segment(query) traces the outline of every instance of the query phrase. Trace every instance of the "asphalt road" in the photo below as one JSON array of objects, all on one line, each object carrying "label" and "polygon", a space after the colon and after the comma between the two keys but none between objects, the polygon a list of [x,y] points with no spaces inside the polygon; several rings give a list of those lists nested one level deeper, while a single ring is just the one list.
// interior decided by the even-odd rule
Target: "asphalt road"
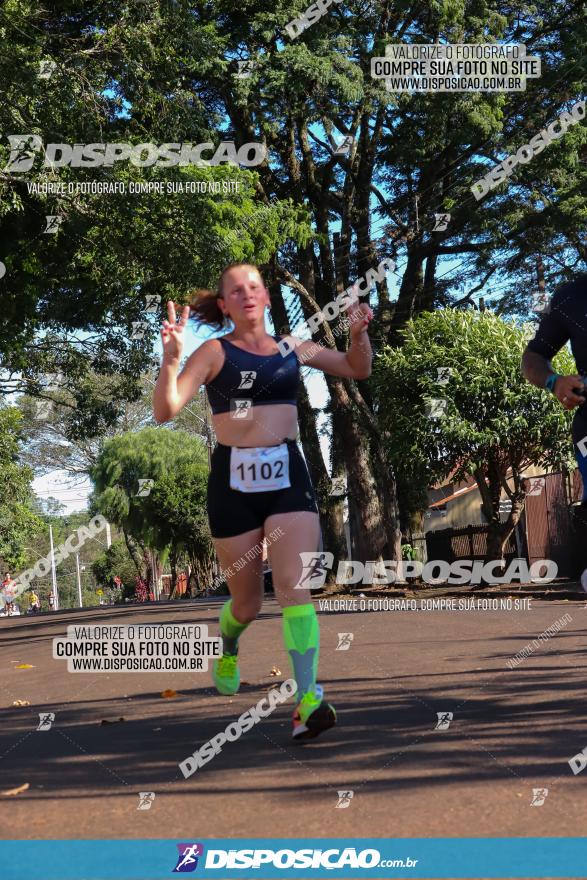
[{"label": "asphalt road", "polygon": [[[64,635],[67,623],[209,623],[215,636],[220,599],[145,608],[108,608],[0,620],[0,694],[3,722],[0,728],[0,792],[29,784],[21,794],[0,797],[2,837],[20,839],[141,838],[296,837],[524,837],[583,836],[587,825],[586,772],[574,775],[567,761],[587,746],[585,601],[533,601],[527,610],[320,612],[321,634],[320,680],[338,713],[339,725],[314,742],[295,746],[291,739],[291,702],[282,706],[186,780],[177,764],[256,703],[272,684],[289,677],[278,604],[267,599],[262,615],[241,637],[242,689],[235,698],[217,695],[206,672],[67,673],[65,661],[52,659],[51,638]],[[548,627],[568,614],[573,618],[512,669],[506,663]],[[150,810],[137,810],[140,791],[156,792]],[[37,731],[40,713],[56,713],[51,730]],[[339,632],[354,633],[349,650],[337,650]],[[549,789],[542,806],[531,806],[534,789]],[[438,713],[454,713],[448,729],[437,729]],[[339,791],[354,792],[347,806],[340,805]],[[175,698],[160,697],[167,688],[178,692]],[[270,677],[275,665],[283,675]],[[31,705],[13,706],[18,699]]]}]

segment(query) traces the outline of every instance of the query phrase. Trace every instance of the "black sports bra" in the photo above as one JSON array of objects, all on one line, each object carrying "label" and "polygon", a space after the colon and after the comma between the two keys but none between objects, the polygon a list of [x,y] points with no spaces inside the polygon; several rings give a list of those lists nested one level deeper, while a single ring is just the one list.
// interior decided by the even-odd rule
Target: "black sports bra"
[{"label": "black sports bra", "polygon": [[[260,355],[245,351],[224,338],[220,337],[225,357],[223,366],[217,376],[205,386],[213,414],[227,412],[238,407],[234,400],[250,400],[252,406],[275,404],[288,404],[296,406],[299,383],[299,362],[293,350],[284,357],[279,351],[272,355]],[[281,336],[273,336],[276,341],[280,341]]]}]

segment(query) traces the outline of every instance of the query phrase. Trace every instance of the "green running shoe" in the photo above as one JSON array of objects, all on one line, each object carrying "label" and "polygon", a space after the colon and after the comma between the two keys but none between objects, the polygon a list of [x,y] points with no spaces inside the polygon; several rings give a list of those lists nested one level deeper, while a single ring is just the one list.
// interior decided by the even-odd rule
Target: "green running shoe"
[{"label": "green running shoe", "polygon": [[240,674],[238,666],[238,655],[232,655],[224,653],[222,657],[213,661],[213,679],[218,692],[224,695],[233,695],[238,691],[240,683]]},{"label": "green running shoe", "polygon": [[317,684],[315,690],[306,693],[296,708],[293,715],[293,739],[302,740],[314,738],[336,724],[336,712],[331,704],[323,702],[323,688]]}]

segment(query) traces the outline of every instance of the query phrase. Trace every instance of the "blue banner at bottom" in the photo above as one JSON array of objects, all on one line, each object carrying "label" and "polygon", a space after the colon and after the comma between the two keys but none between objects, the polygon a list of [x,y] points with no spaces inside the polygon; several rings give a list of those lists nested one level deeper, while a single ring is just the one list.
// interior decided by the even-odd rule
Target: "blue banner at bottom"
[{"label": "blue banner at bottom", "polygon": [[302,878],[381,878],[515,878],[587,878],[587,838],[553,838],[333,839],[202,839],[185,837],[180,840],[108,840],[0,841],[1,880],[166,880],[182,874],[197,878],[228,880],[235,878]]}]

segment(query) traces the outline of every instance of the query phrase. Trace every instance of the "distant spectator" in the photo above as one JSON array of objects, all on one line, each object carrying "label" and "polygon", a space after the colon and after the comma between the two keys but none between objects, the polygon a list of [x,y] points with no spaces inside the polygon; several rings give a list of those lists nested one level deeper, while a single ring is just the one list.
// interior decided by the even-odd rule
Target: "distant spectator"
[{"label": "distant spectator", "polygon": [[4,598],[4,610],[6,616],[12,616],[14,609],[14,598],[16,594],[17,586],[15,581],[11,577],[10,572],[6,571],[4,577],[0,591]]}]

